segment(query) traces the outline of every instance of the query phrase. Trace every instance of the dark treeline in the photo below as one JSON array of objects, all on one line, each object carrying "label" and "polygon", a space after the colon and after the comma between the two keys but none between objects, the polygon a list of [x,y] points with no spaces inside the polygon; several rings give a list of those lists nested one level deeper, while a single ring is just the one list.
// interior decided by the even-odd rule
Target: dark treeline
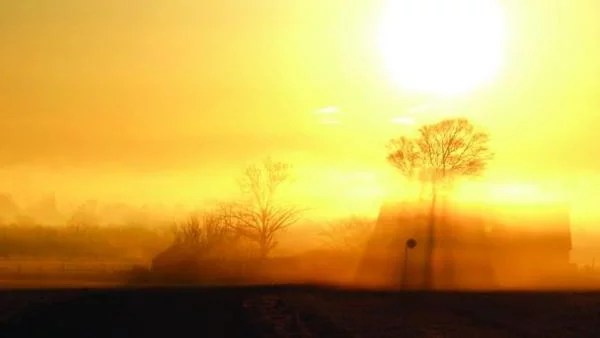
[{"label": "dark treeline", "polygon": [[153,229],[141,226],[89,226],[85,227],[37,225],[13,225],[0,225],[0,257],[7,259],[57,259],[61,260],[74,259],[113,260],[143,261],[147,260],[170,243],[172,236],[166,229]]}]

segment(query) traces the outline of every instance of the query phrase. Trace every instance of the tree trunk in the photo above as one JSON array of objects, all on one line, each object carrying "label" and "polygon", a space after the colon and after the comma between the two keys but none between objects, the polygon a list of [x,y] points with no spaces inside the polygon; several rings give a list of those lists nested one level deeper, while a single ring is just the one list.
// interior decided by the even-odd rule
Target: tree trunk
[{"label": "tree trunk", "polygon": [[269,253],[268,244],[264,242],[261,242],[259,246],[259,256],[260,260],[262,260],[266,259]]},{"label": "tree trunk", "polygon": [[452,219],[448,220],[448,197],[447,192],[442,196],[441,207],[441,216],[439,224],[440,228],[438,232],[443,239],[444,243],[441,254],[442,264],[442,276],[444,287],[451,288],[455,287],[456,278],[455,273],[455,253],[457,242],[454,231]]},{"label": "tree trunk", "polygon": [[436,180],[432,180],[432,195],[429,213],[429,218],[428,222],[427,241],[425,248],[424,280],[424,289],[431,289],[433,286],[433,273],[434,268],[433,264],[435,239],[435,230],[437,193],[437,187],[435,181]]}]

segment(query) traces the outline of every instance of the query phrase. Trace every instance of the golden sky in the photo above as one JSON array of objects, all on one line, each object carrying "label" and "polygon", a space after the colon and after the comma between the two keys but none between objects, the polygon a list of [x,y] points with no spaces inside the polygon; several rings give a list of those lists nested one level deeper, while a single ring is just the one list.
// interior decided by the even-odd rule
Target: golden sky
[{"label": "golden sky", "polygon": [[[291,0],[158,1],[0,0],[0,138],[5,190],[60,192],[80,196],[94,195],[127,198],[156,192],[159,196],[176,195],[184,199],[194,195],[193,189],[219,191],[216,176],[226,181],[249,160],[269,153],[289,155],[305,167],[332,168],[331,172],[363,172],[383,163],[383,143],[395,130],[388,119],[411,107],[427,102],[429,98],[400,91],[389,78],[376,43],[376,30],[387,1]],[[494,82],[455,100],[453,104],[491,131],[497,156],[493,171],[509,177],[586,177],[600,174],[600,160],[595,137],[600,118],[600,2],[593,0],[503,0],[508,39],[503,67]],[[314,112],[324,106],[338,106],[345,114],[344,124],[327,126],[317,123]]]}]

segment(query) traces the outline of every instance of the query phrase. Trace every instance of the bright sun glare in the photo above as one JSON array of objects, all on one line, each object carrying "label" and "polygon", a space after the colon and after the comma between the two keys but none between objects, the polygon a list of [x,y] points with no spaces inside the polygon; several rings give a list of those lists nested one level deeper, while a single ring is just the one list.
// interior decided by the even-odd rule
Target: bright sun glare
[{"label": "bright sun glare", "polygon": [[459,94],[469,91],[492,79],[500,68],[504,49],[505,25],[502,8],[497,0],[388,0],[379,31],[379,46],[382,52],[384,61],[393,80],[404,90],[423,92],[445,96]]}]

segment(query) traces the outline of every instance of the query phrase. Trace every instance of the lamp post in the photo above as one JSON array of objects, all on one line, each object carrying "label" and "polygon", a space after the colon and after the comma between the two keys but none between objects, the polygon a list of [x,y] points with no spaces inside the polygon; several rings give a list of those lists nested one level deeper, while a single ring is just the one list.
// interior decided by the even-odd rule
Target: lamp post
[{"label": "lamp post", "polygon": [[417,244],[416,240],[412,238],[411,238],[406,241],[404,249],[404,261],[403,265],[402,282],[402,289],[406,288],[408,277],[408,254],[409,250],[415,248]]}]

